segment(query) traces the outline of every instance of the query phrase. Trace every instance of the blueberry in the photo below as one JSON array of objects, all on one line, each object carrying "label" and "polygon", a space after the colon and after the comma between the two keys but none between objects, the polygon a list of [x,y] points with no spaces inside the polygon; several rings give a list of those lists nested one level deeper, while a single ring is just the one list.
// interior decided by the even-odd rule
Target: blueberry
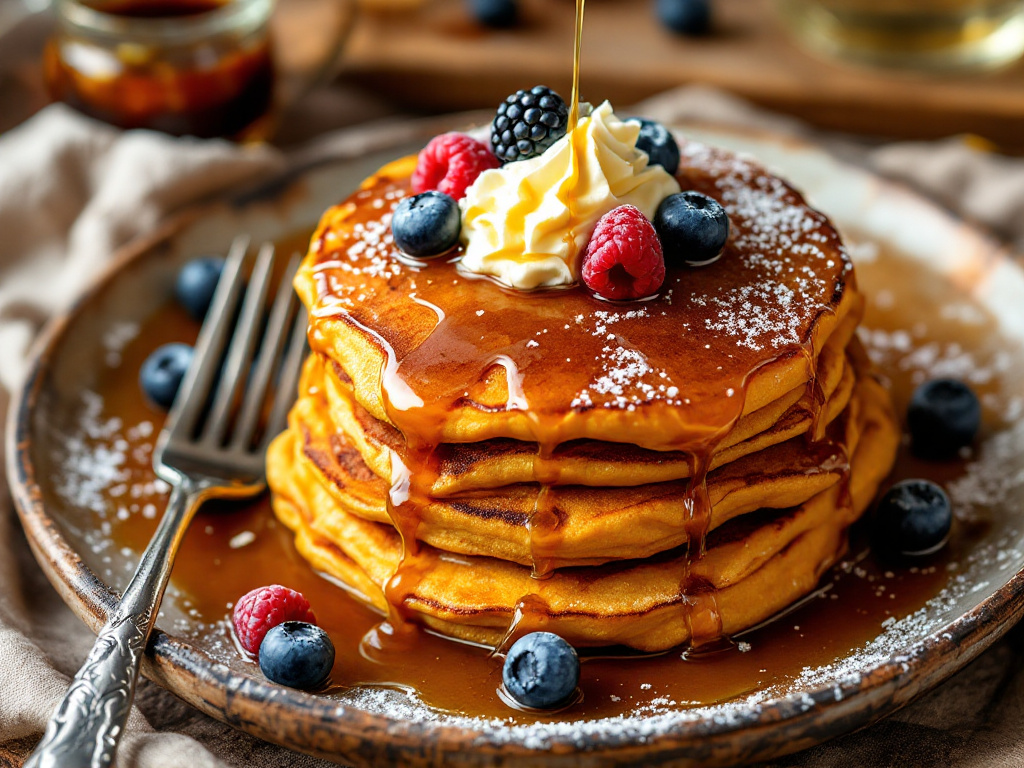
[{"label": "blueberry", "polygon": [[680,161],[680,153],[678,145],[670,131],[664,126],[656,121],[640,118],[632,118],[630,122],[640,123],[640,132],[635,147],[648,155],[650,164],[655,165],[661,165],[669,174],[674,176],[678,169]]},{"label": "blueberry", "polygon": [[920,385],[912,395],[907,416],[913,452],[921,457],[938,459],[951,458],[963,447],[972,443],[979,429],[981,420],[981,407],[978,398],[966,384],[956,379],[936,379]]},{"label": "blueberry", "polygon": [[210,256],[194,259],[185,264],[178,275],[175,288],[175,293],[178,300],[195,320],[202,321],[208,310],[225,264],[224,258]]},{"label": "blueberry", "polygon": [[516,701],[525,706],[537,709],[551,709],[563,704],[572,696],[578,685],[580,673],[579,659],[573,647],[557,635],[547,632],[534,632],[519,639],[510,649],[504,663],[502,675],[505,688]]},{"label": "blueberry", "polygon": [[327,633],[316,625],[298,621],[289,621],[278,625],[267,632],[259,648],[259,663],[261,671],[269,680],[285,686],[307,690],[319,689],[327,680],[335,661],[335,648]]},{"label": "blueberry", "polygon": [[676,33],[693,36],[698,36],[708,33],[710,26],[710,0],[656,0],[655,11],[658,19],[665,26]]},{"label": "blueberry", "polygon": [[162,346],[149,355],[141,367],[139,377],[140,385],[145,395],[155,404],[167,410],[172,405],[192,359],[193,350],[190,345],[179,343],[170,343]]},{"label": "blueberry", "polygon": [[479,22],[489,27],[501,29],[515,26],[518,20],[518,5],[516,0],[469,0],[470,12]]},{"label": "blueberry", "polygon": [[685,191],[667,197],[660,204],[654,217],[654,226],[659,236],[667,263],[685,263],[691,266],[700,266],[716,260],[721,254],[729,235],[729,219],[723,207],[715,200],[697,191]]},{"label": "blueberry", "polygon": [[920,556],[932,554],[940,549],[947,540],[952,524],[952,512],[949,498],[940,486],[926,480],[912,479],[900,482],[892,486],[880,501],[876,516],[876,533],[878,542],[884,549],[907,556]]},{"label": "blueberry", "polygon": [[420,258],[426,258],[440,255],[452,249],[458,242],[461,229],[461,213],[457,202],[450,196],[437,191],[429,191],[421,194],[405,198],[398,204],[393,215],[392,228],[395,244],[407,255]]}]

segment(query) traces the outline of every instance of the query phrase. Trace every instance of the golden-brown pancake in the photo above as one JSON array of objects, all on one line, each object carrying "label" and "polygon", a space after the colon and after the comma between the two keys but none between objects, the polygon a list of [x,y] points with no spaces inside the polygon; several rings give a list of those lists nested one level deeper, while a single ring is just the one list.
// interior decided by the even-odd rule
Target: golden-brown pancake
[{"label": "golden-brown pancake", "polygon": [[886,393],[875,380],[854,333],[864,310],[850,261],[832,225],[794,190],[751,160],[693,142],[681,143],[680,185],[718,199],[730,217],[730,235],[720,260],[697,269],[669,263],[664,286],[656,297],[625,303],[603,301],[580,285],[557,291],[515,292],[460,269],[461,249],[429,262],[412,262],[396,251],[390,231],[391,212],[409,192],[414,157],[390,163],[324,216],[294,283],[309,312],[310,357],[288,428],[267,454],[276,515],[295,532],[298,548],[309,561],[399,621],[416,621],[457,637],[496,645],[526,612],[569,641],[581,645],[624,644],[657,651],[692,639],[695,643],[750,627],[806,593],[844,549],[846,528],[864,510],[892,463],[899,430]]},{"label": "golden-brown pancake", "polygon": [[[575,485],[549,489],[548,500],[559,520],[557,554],[549,558],[549,567],[602,563],[609,560],[644,557],[685,543],[688,534],[679,522],[685,518],[686,479],[638,486],[602,487]],[[782,442],[769,440],[767,449],[752,452],[709,473],[707,484],[712,507],[709,531],[733,518],[761,508],[782,508],[797,505],[842,479],[846,467],[838,443],[823,443],[811,451],[802,433]],[[432,500],[421,508],[417,537],[441,549],[464,554],[487,555],[530,565],[538,554],[531,538],[530,523],[541,487],[533,482]],[[292,430],[302,436],[303,461],[311,463],[340,508],[365,519],[387,523],[390,519],[386,504],[390,485],[372,471],[346,436],[337,433],[324,415],[328,412],[322,392],[321,367],[314,358],[307,364],[304,395],[291,414]],[[850,398],[830,402],[829,420],[836,417]],[[788,432],[788,424],[782,422],[772,429]]]},{"label": "golden-brown pancake", "polygon": [[[723,632],[730,634],[759,622],[810,590],[820,575],[844,550],[845,530],[870,501],[880,481],[889,471],[898,441],[898,430],[886,392],[869,376],[860,381],[846,420],[850,427],[846,439],[856,443],[847,485],[833,484],[795,508],[754,520],[740,519],[708,538],[708,553],[695,567],[716,587]],[[685,557],[674,550],[658,556],[599,566],[560,569],[542,583],[542,595],[550,611],[546,626],[576,645],[624,644],[645,650],[662,650],[688,640],[687,601],[679,592]],[[341,580],[381,610],[386,606],[381,588],[395,571],[402,551],[400,538],[391,526],[367,521],[343,511],[306,461],[295,431],[291,429],[272,444],[268,478],[277,491],[273,503],[278,516],[295,531],[299,549],[315,567]],[[527,568],[495,558],[453,555],[426,545],[420,553],[424,574],[405,603],[425,624],[457,637],[496,645],[507,628],[518,600],[538,589]]]}]

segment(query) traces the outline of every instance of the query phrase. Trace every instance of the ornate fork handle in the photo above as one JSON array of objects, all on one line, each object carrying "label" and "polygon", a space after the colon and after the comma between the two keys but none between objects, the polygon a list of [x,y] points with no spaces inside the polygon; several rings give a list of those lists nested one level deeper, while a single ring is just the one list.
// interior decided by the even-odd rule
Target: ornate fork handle
[{"label": "ornate fork handle", "polygon": [[98,635],[92,650],[48,724],[43,738],[23,768],[106,768],[112,764],[118,743],[128,719],[143,653],[168,581],[174,557],[200,499],[197,486],[185,477],[175,487],[159,527],[143,555],[132,579],[117,606]]}]

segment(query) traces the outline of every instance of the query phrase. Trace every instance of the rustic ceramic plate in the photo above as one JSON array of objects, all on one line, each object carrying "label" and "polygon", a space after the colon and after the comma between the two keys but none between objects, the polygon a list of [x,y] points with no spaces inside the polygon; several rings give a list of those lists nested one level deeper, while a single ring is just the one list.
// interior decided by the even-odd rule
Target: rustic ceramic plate
[{"label": "rustic ceramic plate", "polygon": [[[187,610],[167,603],[147,655],[143,673],[210,715],[257,736],[300,751],[358,765],[713,765],[761,759],[801,749],[884,716],[961,668],[1007,630],[1024,611],[1024,423],[1024,272],[986,236],[904,189],[843,163],[810,146],[768,136],[690,126],[686,130],[702,139],[752,153],[804,190],[852,239],[861,282],[879,305],[905,303],[906,331],[876,332],[868,344],[882,361],[897,351],[905,374],[944,373],[964,376],[984,388],[987,424],[984,440],[951,490],[960,518],[983,522],[942,592],[908,616],[879,625],[877,636],[833,662],[712,706],[639,712],[624,717],[515,726],[435,712],[400,690],[355,690],[319,697],[270,685],[228,647],[193,627]],[[432,123],[414,134],[383,133],[364,143],[322,148],[316,160],[243,196],[184,215],[120,254],[112,267],[71,312],[51,323],[40,342],[27,381],[13,404],[8,439],[9,473],[21,519],[38,562],[67,603],[94,631],[102,623],[138,554],[131,548],[111,547],[95,493],[113,481],[95,455],[76,454],[86,434],[118,426],[88,421],[95,399],[91,389],[134,330],[165,302],[177,268],[194,254],[223,251],[237,232],[248,232],[256,241],[311,227],[325,207],[341,198],[382,163],[419,145],[440,126]],[[962,335],[923,340],[913,319],[915,302]]]}]

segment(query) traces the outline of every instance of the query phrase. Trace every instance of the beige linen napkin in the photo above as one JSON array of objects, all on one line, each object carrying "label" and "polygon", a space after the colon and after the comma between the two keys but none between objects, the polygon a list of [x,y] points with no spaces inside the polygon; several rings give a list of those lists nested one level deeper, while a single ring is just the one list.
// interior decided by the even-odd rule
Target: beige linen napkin
[{"label": "beige linen napkin", "polygon": [[[52,106],[0,138],[0,423],[12,388],[16,386],[30,342],[48,316],[66,307],[119,245],[143,233],[175,209],[284,167],[286,157],[271,148],[242,149],[221,141],[177,140],[145,132],[122,133],[85,119],[60,106]],[[1024,766],[1024,741],[1019,728],[1024,713],[1023,632],[1016,632],[931,695],[873,728],[773,763],[777,766]],[[0,766],[17,765],[39,737],[47,717],[91,645],[92,636],[61,602],[32,559],[12,511],[4,480],[0,477]],[[1024,163],[978,152],[956,139],[934,144],[908,144],[869,149],[836,138],[818,137],[862,162],[906,181],[1024,245]],[[120,768],[202,768],[228,765],[258,768],[326,765],[250,738],[197,712],[153,684],[142,681],[120,755]],[[806,135],[810,132],[790,119],[768,115],[714,91],[687,88],[655,99],[635,111],[664,119],[691,119],[747,125]],[[357,141],[376,127],[326,137],[318,146]],[[330,103],[329,92],[317,98]]]}]

